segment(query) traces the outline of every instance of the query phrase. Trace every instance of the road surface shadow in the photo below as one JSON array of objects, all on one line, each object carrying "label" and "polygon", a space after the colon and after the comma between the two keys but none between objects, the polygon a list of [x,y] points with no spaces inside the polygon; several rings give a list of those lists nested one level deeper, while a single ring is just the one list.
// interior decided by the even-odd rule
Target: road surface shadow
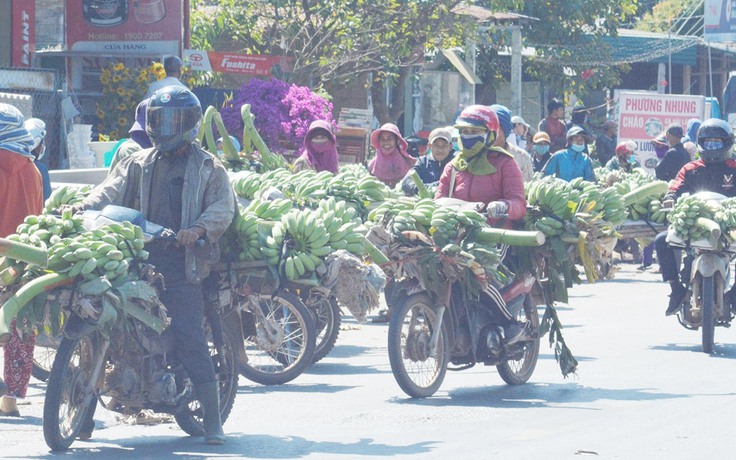
[{"label": "road surface shadow", "polygon": [[[562,403],[568,408],[575,408],[576,403],[589,403],[602,400],[615,401],[644,401],[692,397],[692,394],[654,393],[655,389],[638,388],[634,389],[614,389],[587,387],[573,382],[566,384],[550,384],[542,383],[514,386],[506,385],[453,389],[444,395],[440,393],[434,397],[426,399],[396,399],[389,401],[394,403],[441,407],[480,407],[517,409],[524,408],[560,408]],[[599,410],[599,409],[579,406],[580,410]]]},{"label": "road surface shadow", "polygon": [[351,443],[320,441],[312,441],[302,437],[283,435],[278,436],[262,435],[252,435],[245,433],[227,433],[228,438],[226,444],[221,446],[203,446],[201,438],[170,436],[161,436],[139,437],[126,440],[106,441],[102,437],[91,442],[75,442],[68,451],[47,454],[36,458],[44,459],[100,457],[145,459],[174,458],[181,460],[188,460],[214,458],[258,458],[281,459],[299,458],[317,454],[329,454],[352,458],[364,457],[368,456],[384,458],[400,455],[421,455],[431,453],[439,442],[429,441],[405,445],[390,445],[382,443],[374,443],[371,438],[363,438]]},{"label": "road surface shadow", "polygon": [[354,375],[377,374],[391,373],[387,370],[382,370],[372,366],[355,366],[343,363],[326,363],[320,362],[309,367],[304,373],[316,375]]},{"label": "road surface shadow", "polygon": [[336,393],[355,388],[354,386],[344,386],[325,384],[313,384],[301,385],[292,383],[288,383],[283,385],[270,385],[266,386],[255,383],[250,384],[246,386],[242,385],[238,387],[238,394],[259,394],[282,393]]},{"label": "road surface shadow", "polygon": [[336,346],[331,350],[328,356],[332,358],[347,358],[361,355],[372,349],[371,347],[358,346],[352,345],[341,345],[339,342],[340,339],[338,335],[338,342]]},{"label": "road surface shadow", "polygon": [[[684,344],[668,343],[670,344],[648,347],[653,350],[666,351],[690,351],[699,353],[703,353],[701,344]],[[736,359],[736,344],[725,344],[716,342],[714,346],[714,350],[710,357],[728,359]]]},{"label": "road surface shadow", "polygon": [[[575,358],[578,362],[589,362],[596,361],[599,359],[594,357],[578,356],[573,354]],[[544,359],[545,360],[556,360],[556,359],[553,353],[540,353],[538,359],[540,360]],[[541,345],[544,346],[544,343]]]}]

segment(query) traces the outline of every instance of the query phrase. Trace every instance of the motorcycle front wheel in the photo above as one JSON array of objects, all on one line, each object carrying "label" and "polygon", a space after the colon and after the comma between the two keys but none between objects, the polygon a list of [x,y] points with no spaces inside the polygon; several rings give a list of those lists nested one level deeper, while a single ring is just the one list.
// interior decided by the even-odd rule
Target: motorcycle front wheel
[{"label": "motorcycle front wheel", "polygon": [[431,352],[430,343],[434,328],[438,321],[435,304],[427,294],[419,293],[410,296],[392,312],[388,333],[388,351],[392,372],[400,388],[412,398],[430,397],[439,389],[444,379],[450,358],[448,339],[443,326],[439,332],[440,334],[435,353]]},{"label": "motorcycle front wheel", "polygon": [[[508,384],[513,385],[517,385],[526,383],[533,373],[538,359],[540,347],[540,340],[538,336],[534,340],[523,343],[523,351],[521,357],[515,360],[509,360],[496,366],[500,376]],[[523,322],[528,321],[535,332],[539,330],[539,317],[537,307],[531,300],[531,295],[527,295],[524,301],[524,305],[517,315],[516,320]]]},{"label": "motorcycle front wheel", "polygon": [[57,352],[49,375],[44,404],[43,421],[43,430],[46,443],[52,451],[60,451],[68,449],[78,434],[94,394],[94,387],[91,382],[95,367],[100,360],[105,358],[100,354],[91,334],[78,339],[63,339]]},{"label": "motorcycle front wheel", "polygon": [[[219,405],[221,422],[224,424],[232,410],[237,393],[239,376],[235,348],[238,344],[233,341],[229,334],[222,333],[222,345],[218,346],[213,339],[212,328],[207,322],[205,331],[219,389]],[[203,411],[200,402],[196,400],[188,405],[185,410],[174,414],[174,418],[181,429],[191,436],[204,436],[203,419]]]},{"label": "motorcycle front wheel", "polygon": [[278,385],[286,383],[298,377],[312,361],[314,356],[316,333],[312,314],[298,297],[285,291],[274,295],[259,294],[255,300],[263,315],[263,321],[259,320],[254,314],[246,311],[242,312],[242,317],[245,353],[239,355],[239,368],[241,375],[254,382],[266,385]]}]

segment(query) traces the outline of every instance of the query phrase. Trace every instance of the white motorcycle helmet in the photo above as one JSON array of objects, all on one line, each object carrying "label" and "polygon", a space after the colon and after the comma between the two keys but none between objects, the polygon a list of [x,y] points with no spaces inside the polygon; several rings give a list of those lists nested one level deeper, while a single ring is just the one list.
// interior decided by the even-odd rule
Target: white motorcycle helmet
[{"label": "white motorcycle helmet", "polygon": [[[40,119],[36,118],[31,118],[25,121],[24,126],[30,134],[33,139],[33,145],[31,150],[34,151],[42,144],[46,135],[46,125],[44,121]],[[37,158],[39,161],[45,153],[45,144],[44,147],[40,152],[39,150]]]}]

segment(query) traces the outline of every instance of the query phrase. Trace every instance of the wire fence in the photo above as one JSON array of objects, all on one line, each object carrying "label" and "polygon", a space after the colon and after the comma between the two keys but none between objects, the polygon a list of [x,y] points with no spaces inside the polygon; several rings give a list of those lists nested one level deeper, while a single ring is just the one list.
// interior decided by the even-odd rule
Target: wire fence
[{"label": "wire fence", "polygon": [[[58,169],[63,167],[66,160],[66,140],[65,136],[66,126],[64,112],[73,112],[74,106],[70,100],[63,104],[62,79],[57,71],[46,69],[24,69],[0,67],[0,102],[15,106],[21,111],[26,119],[33,117],[43,120],[46,125],[46,153],[42,161],[51,169]],[[66,111],[61,107],[67,106]]]}]

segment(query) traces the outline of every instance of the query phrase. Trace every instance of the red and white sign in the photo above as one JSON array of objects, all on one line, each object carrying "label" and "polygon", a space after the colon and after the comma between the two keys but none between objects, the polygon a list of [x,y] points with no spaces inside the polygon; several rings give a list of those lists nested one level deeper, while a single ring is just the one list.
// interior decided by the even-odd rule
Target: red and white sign
[{"label": "red and white sign", "polygon": [[27,68],[32,66],[32,55],[35,50],[35,2],[17,0],[13,0],[12,5],[12,37],[11,41],[12,51],[12,67],[18,67]]},{"label": "red and white sign", "polygon": [[705,100],[704,96],[690,95],[676,95],[647,92],[622,92],[618,92],[618,142],[629,140],[636,142],[637,146],[636,154],[637,158],[644,168],[653,173],[658,160],[651,141],[666,129],[670,124],[679,124],[685,132],[689,119],[696,118],[703,119],[704,114]]},{"label": "red and white sign", "polygon": [[65,0],[66,42],[68,49],[75,51],[82,51],[90,53],[107,53],[117,55],[157,55],[170,54],[179,55],[185,30],[183,6],[184,2],[176,0]]},{"label": "red and white sign", "polygon": [[223,52],[191,50],[184,50],[183,56],[184,56],[185,65],[196,71],[213,71],[227,73],[232,73],[255,76],[265,76],[278,75],[288,71],[289,66],[286,58],[279,56],[242,54]]}]

